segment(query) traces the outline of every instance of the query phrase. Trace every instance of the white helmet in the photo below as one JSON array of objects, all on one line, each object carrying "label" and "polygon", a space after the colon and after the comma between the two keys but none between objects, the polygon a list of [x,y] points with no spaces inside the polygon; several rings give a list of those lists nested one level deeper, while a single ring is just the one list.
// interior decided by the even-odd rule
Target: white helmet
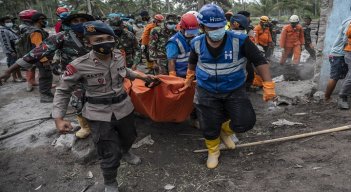
[{"label": "white helmet", "polygon": [[289,19],[290,24],[291,23],[295,23],[299,22],[299,17],[296,15],[292,15]]},{"label": "white helmet", "polygon": [[200,14],[196,11],[188,11],[187,13],[195,15],[196,17]]}]

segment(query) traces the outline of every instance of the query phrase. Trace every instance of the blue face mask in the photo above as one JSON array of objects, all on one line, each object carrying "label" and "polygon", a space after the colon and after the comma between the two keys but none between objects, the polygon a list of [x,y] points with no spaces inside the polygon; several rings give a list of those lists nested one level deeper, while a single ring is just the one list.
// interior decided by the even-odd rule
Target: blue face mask
[{"label": "blue face mask", "polygon": [[223,40],[223,38],[225,34],[225,27],[221,28],[211,31],[208,31],[207,33],[209,37],[212,41],[220,41],[222,38]]},{"label": "blue face mask", "polygon": [[71,24],[71,28],[74,32],[83,33],[84,33],[84,30],[83,23],[78,23],[80,24]]}]

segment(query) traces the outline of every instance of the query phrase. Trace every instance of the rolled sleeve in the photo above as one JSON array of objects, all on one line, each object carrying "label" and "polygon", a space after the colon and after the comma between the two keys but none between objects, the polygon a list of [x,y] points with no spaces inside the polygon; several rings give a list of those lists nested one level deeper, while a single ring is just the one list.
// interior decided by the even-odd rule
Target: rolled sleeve
[{"label": "rolled sleeve", "polygon": [[19,59],[15,62],[22,67],[26,69],[28,69],[34,66],[33,65],[33,64],[27,62],[22,58]]}]

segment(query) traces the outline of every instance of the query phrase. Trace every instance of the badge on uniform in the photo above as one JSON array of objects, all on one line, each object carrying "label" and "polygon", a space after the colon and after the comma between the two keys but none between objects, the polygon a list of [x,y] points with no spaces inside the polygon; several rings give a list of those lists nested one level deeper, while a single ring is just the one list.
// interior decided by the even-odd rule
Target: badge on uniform
[{"label": "badge on uniform", "polygon": [[70,64],[69,63],[66,67],[66,69],[64,73],[65,76],[70,76],[77,72],[76,68],[72,65]]},{"label": "badge on uniform", "polygon": [[93,25],[86,25],[85,28],[86,26],[86,31],[88,32],[92,32],[91,33],[96,31],[95,26]]}]

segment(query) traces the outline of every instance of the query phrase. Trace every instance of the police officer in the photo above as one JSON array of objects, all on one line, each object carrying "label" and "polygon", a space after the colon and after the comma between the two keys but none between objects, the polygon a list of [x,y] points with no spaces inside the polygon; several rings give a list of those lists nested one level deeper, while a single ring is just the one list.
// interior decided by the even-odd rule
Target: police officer
[{"label": "police officer", "polygon": [[172,14],[170,14],[166,16],[166,21],[159,26],[157,26],[151,30],[150,36],[149,51],[150,59],[154,61],[156,61],[155,62],[154,69],[155,67],[157,73],[167,75],[168,73],[168,62],[166,52],[166,45],[168,41],[176,32],[175,29],[177,23],[178,25],[177,15]]},{"label": "police officer", "polygon": [[[52,62],[53,72],[59,74],[61,70],[65,70],[67,64],[73,60],[83,55],[87,54],[90,50],[90,48],[84,45],[83,36],[84,29],[82,24],[85,22],[94,20],[93,16],[75,11],[71,11],[69,15],[63,20],[63,27],[64,31],[57,34],[53,35],[48,38],[41,44],[37,47],[32,50],[27,54],[21,58],[13,65],[0,77],[0,82],[2,78],[3,79],[7,79],[11,73],[19,67],[30,68],[35,65],[35,63],[43,58],[46,58],[50,60],[56,57],[57,59]],[[86,138],[90,133],[90,129],[88,124],[84,118],[80,115],[77,115],[77,119],[79,123],[81,128],[75,135],[79,138]]]},{"label": "police officer", "polygon": [[140,158],[130,152],[130,148],[136,137],[136,130],[134,125],[133,106],[129,97],[125,91],[123,85],[124,77],[133,80],[137,78],[146,81],[150,81],[152,77],[142,74],[138,74],[125,67],[125,59],[120,50],[115,49],[115,35],[111,27],[100,21],[92,21],[84,24],[84,34],[87,40],[87,44],[92,47],[93,50],[87,54],[71,62],[66,68],[59,85],[56,89],[52,115],[55,119],[55,123],[58,130],[62,133],[66,133],[72,129],[70,122],[62,118],[64,118],[71,93],[79,82],[83,82],[84,87],[86,87],[86,103],[83,109],[83,115],[88,121],[91,126],[93,139],[96,146],[99,157],[105,185],[105,191],[110,192],[118,191],[116,177],[121,158],[132,164],[138,164],[141,162]]},{"label": "police officer", "polygon": [[[237,34],[231,31],[225,31],[226,21],[223,10],[218,6],[214,4],[207,4],[202,7],[198,16],[200,22],[200,26],[205,34],[198,36],[191,41],[191,51],[189,59],[189,64],[184,86],[180,91],[190,87],[193,79],[196,75],[197,83],[195,97],[195,101],[200,123],[208,150],[207,167],[211,169],[217,167],[220,154],[219,148],[221,140],[229,148],[235,148],[235,144],[231,138],[234,132],[242,133],[252,129],[256,121],[256,116],[254,110],[245,90],[245,64],[248,58],[255,64],[257,70],[264,80],[263,87],[264,92],[263,97],[264,101],[272,100],[275,96],[275,85],[272,81],[267,60],[260,54],[258,49],[245,34]],[[228,116],[230,120],[227,122]]]}]

